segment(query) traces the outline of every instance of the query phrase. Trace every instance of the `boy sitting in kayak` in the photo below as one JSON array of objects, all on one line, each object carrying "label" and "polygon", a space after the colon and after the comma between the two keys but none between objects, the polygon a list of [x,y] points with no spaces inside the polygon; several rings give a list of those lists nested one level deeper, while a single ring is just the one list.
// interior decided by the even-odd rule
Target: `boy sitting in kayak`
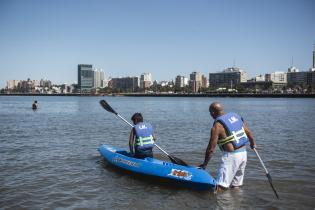
[{"label": "boy sitting in kayak", "polygon": [[152,150],[154,146],[155,137],[153,129],[150,123],[146,122],[143,122],[143,118],[141,113],[136,113],[130,118],[133,122],[134,126],[132,129],[130,133],[129,144],[130,152],[137,158],[153,157],[153,153]]}]

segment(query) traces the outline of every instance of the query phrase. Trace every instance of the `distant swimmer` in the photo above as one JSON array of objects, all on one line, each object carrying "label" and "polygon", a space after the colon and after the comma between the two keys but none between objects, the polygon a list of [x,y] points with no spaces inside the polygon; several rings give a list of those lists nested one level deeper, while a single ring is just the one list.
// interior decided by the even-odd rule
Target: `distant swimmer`
[{"label": "distant swimmer", "polygon": [[38,108],[37,100],[35,100],[32,105],[32,109],[35,110]]},{"label": "distant swimmer", "polygon": [[230,188],[236,188],[242,186],[247,159],[246,145],[249,141],[251,149],[254,149],[256,146],[252,133],[244,122],[242,117],[235,113],[225,113],[222,104],[215,102],[210,105],[209,110],[210,114],[214,120],[213,128],[212,126],[211,130],[211,134],[208,146],[206,150],[205,158],[203,163],[199,167],[205,169],[215,150],[217,144],[223,153],[220,166],[217,173],[217,182],[219,191]]}]

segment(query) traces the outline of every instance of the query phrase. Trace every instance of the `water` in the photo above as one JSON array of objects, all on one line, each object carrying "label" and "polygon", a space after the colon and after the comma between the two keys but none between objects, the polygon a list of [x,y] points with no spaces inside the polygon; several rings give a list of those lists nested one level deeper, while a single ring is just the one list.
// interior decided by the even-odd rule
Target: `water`
[{"label": "water", "polygon": [[[181,98],[87,97],[26,97],[0,96],[0,209],[136,209],[315,209],[315,172],[314,131],[315,99],[225,98]],[[245,119],[255,136],[260,154],[270,172],[275,186],[281,198],[276,200],[267,180],[264,172],[254,152],[248,152],[248,162],[246,170],[244,187],[240,190],[231,190],[216,195],[210,192],[201,192],[170,187],[134,176],[128,175],[114,169],[99,156],[97,149],[103,143],[126,148],[130,128],[119,119],[102,109],[98,102],[104,98],[123,116],[129,119],[134,112],[142,112],[145,119],[152,123],[156,131],[159,145],[172,154],[193,165],[201,164],[209,138],[210,128],[213,122],[208,112],[208,105],[214,101],[222,102],[226,110],[237,112]],[[215,176],[221,154],[218,149],[207,168],[208,172]],[[39,109],[35,112],[31,110],[32,100],[39,100]],[[155,156],[164,159],[163,155],[155,148]]]}]

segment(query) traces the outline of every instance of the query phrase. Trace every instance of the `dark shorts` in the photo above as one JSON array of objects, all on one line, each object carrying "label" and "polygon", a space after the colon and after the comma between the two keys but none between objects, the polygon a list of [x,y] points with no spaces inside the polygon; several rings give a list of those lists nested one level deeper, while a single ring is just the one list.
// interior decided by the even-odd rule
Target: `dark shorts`
[{"label": "dark shorts", "polygon": [[134,157],[143,159],[144,158],[149,157],[153,158],[153,154],[152,149],[148,149],[150,150],[136,150],[135,153]]}]

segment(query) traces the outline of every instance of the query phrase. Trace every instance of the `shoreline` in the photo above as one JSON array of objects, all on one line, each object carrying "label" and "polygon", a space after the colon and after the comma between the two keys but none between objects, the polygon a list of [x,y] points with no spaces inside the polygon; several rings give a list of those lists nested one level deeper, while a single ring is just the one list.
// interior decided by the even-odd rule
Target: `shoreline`
[{"label": "shoreline", "polygon": [[0,96],[81,96],[86,97],[86,96],[90,97],[101,96],[115,96],[138,97],[242,97],[265,98],[315,98],[315,93],[307,94],[302,94],[274,93],[258,93],[260,94],[252,93],[133,93],[99,94],[72,94],[74,93],[68,94],[49,94],[27,93],[5,94],[1,93]]}]

